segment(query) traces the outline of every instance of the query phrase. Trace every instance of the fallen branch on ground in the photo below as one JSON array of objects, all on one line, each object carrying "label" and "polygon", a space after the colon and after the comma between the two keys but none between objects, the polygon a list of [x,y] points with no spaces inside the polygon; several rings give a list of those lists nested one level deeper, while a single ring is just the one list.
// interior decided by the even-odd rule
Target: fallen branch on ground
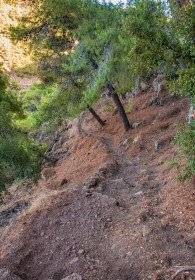
[{"label": "fallen branch on ground", "polygon": [[195,267],[185,267],[187,268],[182,268],[177,271],[171,278],[170,280],[175,280],[178,275],[182,272],[194,272],[195,274]]}]

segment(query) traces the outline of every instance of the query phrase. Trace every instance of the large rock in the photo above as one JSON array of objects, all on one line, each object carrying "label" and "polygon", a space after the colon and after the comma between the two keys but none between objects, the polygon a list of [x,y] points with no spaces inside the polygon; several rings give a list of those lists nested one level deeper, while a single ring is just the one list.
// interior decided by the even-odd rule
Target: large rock
[{"label": "large rock", "polygon": [[[10,219],[19,214],[25,209],[29,207],[30,203],[31,202],[25,201],[19,201],[15,203],[10,207],[1,211],[0,214],[0,227],[8,224]],[[1,280],[1,277],[0,279]]]},{"label": "large rock", "polygon": [[49,168],[44,168],[41,173],[41,176],[43,180],[47,180],[56,175],[56,172],[54,168],[51,168],[47,167]]},{"label": "large rock", "polygon": [[75,273],[71,275],[66,277],[67,278],[60,279],[63,280],[82,280],[82,276],[81,276],[76,273]]},{"label": "large rock", "polygon": [[141,91],[142,90],[144,91],[148,89],[148,84],[143,81],[141,81],[140,84]]},{"label": "large rock", "polygon": [[144,106],[144,108],[146,108],[154,104],[157,105],[159,104],[159,98],[157,97],[150,97],[149,99]]},{"label": "large rock", "polygon": [[114,161],[106,162],[104,165],[104,166],[99,169],[98,175],[104,175],[109,174],[113,175],[117,172],[118,172],[119,167],[119,163],[117,161],[113,160]]},{"label": "large rock", "polygon": [[21,280],[21,278],[13,274],[12,272],[5,268],[1,268],[3,269],[0,269],[0,280]]},{"label": "large rock", "polygon": [[92,188],[96,186],[97,186],[99,181],[97,177],[92,177],[84,183],[85,187],[88,189]]}]

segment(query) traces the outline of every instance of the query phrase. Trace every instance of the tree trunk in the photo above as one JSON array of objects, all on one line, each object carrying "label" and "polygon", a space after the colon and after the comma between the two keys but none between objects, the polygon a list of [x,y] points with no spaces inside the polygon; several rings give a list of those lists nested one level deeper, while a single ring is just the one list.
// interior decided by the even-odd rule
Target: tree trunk
[{"label": "tree trunk", "polygon": [[112,97],[119,113],[121,117],[126,132],[131,128],[133,127],[130,124],[126,114],[123,106],[116,92],[115,91],[115,90],[111,83],[107,83],[106,86],[109,91],[110,96]]},{"label": "tree trunk", "polygon": [[88,107],[89,112],[91,113],[101,126],[104,126],[105,125],[106,121],[101,119],[93,109],[92,107]]}]

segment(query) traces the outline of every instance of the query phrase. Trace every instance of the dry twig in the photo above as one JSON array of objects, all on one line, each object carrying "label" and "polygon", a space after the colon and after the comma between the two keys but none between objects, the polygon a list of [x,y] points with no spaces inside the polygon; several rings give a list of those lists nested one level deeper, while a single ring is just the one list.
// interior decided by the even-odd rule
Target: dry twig
[{"label": "dry twig", "polygon": [[171,278],[170,280],[175,280],[178,275],[182,272],[194,272],[195,274],[195,267],[185,267],[187,268],[182,268],[177,271]]}]

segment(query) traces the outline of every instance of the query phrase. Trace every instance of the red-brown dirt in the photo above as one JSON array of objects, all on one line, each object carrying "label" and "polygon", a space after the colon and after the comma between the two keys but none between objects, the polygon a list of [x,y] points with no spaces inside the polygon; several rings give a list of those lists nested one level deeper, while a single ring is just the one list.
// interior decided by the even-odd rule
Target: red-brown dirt
[{"label": "red-brown dirt", "polygon": [[[174,180],[178,170],[168,167],[167,163],[173,160],[178,154],[178,148],[171,142],[177,130],[176,124],[186,120],[188,109],[188,98],[173,98],[165,96],[163,106],[155,105],[145,106],[150,98],[156,94],[152,92],[138,95],[134,100],[133,110],[127,115],[131,123],[145,121],[142,125],[125,133],[119,115],[104,111],[105,98],[96,106],[96,110],[106,122],[106,126],[101,129],[89,113],[86,115],[83,134],[79,132],[74,125],[70,131],[66,132],[66,142],[59,148],[59,152],[68,147],[68,154],[54,165],[55,175],[45,181],[40,179],[38,186],[33,186],[30,181],[31,188],[25,187],[25,182],[16,190],[10,189],[10,194],[5,197],[5,204],[0,208],[5,209],[16,201],[23,200],[31,201],[31,206],[20,215],[12,219],[11,224],[1,228],[1,262],[0,267],[6,267],[22,279],[27,280],[61,280],[75,273],[80,276],[66,279],[101,280],[143,280],[147,279],[158,280],[168,280],[179,268],[194,265],[194,226],[195,218],[194,207],[195,188],[193,180],[183,183]],[[195,279],[193,275],[189,274],[176,279]],[[68,183],[62,183],[63,179],[67,179]],[[155,144],[160,143],[156,151]]]}]

